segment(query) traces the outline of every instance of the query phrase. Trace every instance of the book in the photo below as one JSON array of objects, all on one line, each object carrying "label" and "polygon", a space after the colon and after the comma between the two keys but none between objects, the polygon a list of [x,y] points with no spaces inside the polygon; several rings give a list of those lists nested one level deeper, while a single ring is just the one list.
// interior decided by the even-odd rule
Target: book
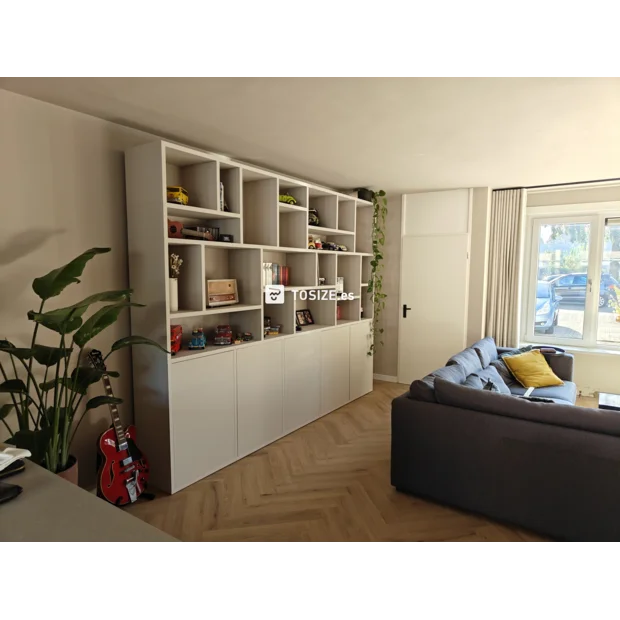
[{"label": "book", "polygon": [[0,448],[0,471],[3,470],[14,462],[20,459],[26,458],[31,456],[31,452],[28,450],[10,447],[6,447],[4,448]]}]

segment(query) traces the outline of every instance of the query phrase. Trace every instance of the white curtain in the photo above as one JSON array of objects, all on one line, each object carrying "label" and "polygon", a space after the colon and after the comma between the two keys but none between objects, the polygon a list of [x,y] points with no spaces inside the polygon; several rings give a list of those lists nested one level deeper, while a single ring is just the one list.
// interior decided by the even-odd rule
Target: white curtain
[{"label": "white curtain", "polygon": [[486,334],[494,338],[498,346],[509,347],[517,346],[519,337],[521,263],[522,259],[523,227],[525,212],[525,189],[493,191],[491,200],[487,303],[486,322]]}]

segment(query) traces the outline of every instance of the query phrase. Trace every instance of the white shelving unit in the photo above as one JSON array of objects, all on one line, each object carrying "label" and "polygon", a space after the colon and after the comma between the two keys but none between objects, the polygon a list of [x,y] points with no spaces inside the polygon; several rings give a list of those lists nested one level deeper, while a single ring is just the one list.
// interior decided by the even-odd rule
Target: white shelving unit
[{"label": "white shelving unit", "polygon": [[[161,355],[144,346],[133,352],[135,417],[141,433],[141,445],[150,459],[152,484],[171,494],[372,389],[372,358],[368,356],[373,301],[367,291],[370,274],[371,203],[332,190],[227,158],[159,140],[133,148],[126,153],[127,200],[131,286],[146,308],[132,309],[132,333],[149,336],[169,348],[170,325],[182,325],[185,347],[173,357]],[[282,304],[266,304],[261,272],[264,261],[289,266],[290,278]],[[233,237],[233,243],[168,237],[168,219],[189,225],[214,227]],[[240,304],[211,308],[207,305],[206,280],[234,278],[237,282]],[[179,280],[179,311],[171,312],[168,303],[168,260],[173,251],[184,259]],[[255,340],[225,347],[212,344],[212,333],[219,324],[231,325],[233,332],[252,332]],[[181,185],[189,192],[190,206],[177,205],[166,202],[166,185]],[[309,234],[347,246],[348,252],[307,249]],[[194,327],[203,327],[209,341],[205,350],[189,351],[186,346]],[[296,332],[296,311],[309,309],[315,322]],[[282,326],[279,336],[262,336],[265,317]],[[332,297],[338,277],[344,277],[344,291],[355,298],[342,300]],[[308,208],[316,208],[322,226],[308,226]],[[280,193],[295,196],[296,206],[278,201]],[[220,182],[229,211],[220,210]],[[295,393],[303,393],[308,402],[300,404]]]}]

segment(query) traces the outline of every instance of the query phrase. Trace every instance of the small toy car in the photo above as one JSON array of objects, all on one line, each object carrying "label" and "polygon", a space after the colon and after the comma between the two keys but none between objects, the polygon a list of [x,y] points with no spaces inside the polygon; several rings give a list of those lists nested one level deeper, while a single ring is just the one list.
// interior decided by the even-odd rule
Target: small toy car
[{"label": "small toy car", "polygon": [[295,205],[297,204],[297,200],[291,195],[287,193],[283,194],[279,194],[279,202],[288,204]]},{"label": "small toy car", "polygon": [[176,352],[180,351],[182,342],[182,325],[171,325],[170,329],[171,347],[171,354],[174,356]]},{"label": "small toy car", "polygon": [[203,328],[197,328],[192,331],[192,336],[188,348],[191,350],[201,349],[205,349],[206,345],[206,338],[203,331]]},{"label": "small toy car", "polygon": [[183,205],[187,205],[189,201],[189,196],[187,191],[183,187],[177,186],[167,186],[167,202],[175,203]]},{"label": "small toy car", "polygon": [[218,325],[215,330],[214,345],[222,346],[231,345],[233,344],[233,340],[232,331],[230,325]]},{"label": "small toy car", "polygon": [[253,340],[253,336],[251,332],[244,332],[242,333],[238,333],[237,336],[237,340],[244,342],[252,341]]}]

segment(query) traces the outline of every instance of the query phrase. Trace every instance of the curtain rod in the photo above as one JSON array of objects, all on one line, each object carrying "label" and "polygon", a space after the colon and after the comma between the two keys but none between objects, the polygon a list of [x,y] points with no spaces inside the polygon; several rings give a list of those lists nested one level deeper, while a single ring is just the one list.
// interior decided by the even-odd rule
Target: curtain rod
[{"label": "curtain rod", "polygon": [[493,190],[494,191],[518,190],[519,189],[538,189],[558,187],[567,187],[577,185],[582,185],[598,183],[602,183],[620,181],[620,178],[610,178],[606,179],[602,179],[585,181],[562,183],[541,185],[500,188]]}]

